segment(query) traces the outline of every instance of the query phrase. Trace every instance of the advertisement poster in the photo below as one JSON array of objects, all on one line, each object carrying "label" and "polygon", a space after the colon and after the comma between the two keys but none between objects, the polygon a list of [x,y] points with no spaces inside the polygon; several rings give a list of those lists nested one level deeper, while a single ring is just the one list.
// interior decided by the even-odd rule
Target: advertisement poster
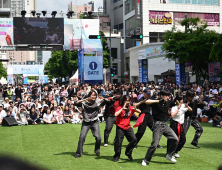
[{"label": "advertisement poster", "polygon": [[135,20],[141,20],[142,18],[142,14],[141,7],[142,3],[140,2],[143,0],[135,0]]},{"label": "advertisement poster", "polygon": [[79,83],[84,83],[84,72],[83,57],[83,50],[79,50],[81,51],[78,51],[78,79]]},{"label": "advertisement poster", "polygon": [[175,66],[176,80],[176,84],[180,86],[180,84],[182,81],[185,85],[186,83],[186,75],[185,68],[185,64],[181,64],[177,59],[175,62]]},{"label": "advertisement poster", "polygon": [[28,84],[28,77],[26,76],[27,77],[23,77],[23,84]]},{"label": "advertisement poster", "polygon": [[220,73],[221,71],[221,67],[220,62],[212,62],[208,64],[208,68],[209,78],[210,76],[209,81],[210,81],[214,82],[219,81],[222,79],[219,77],[211,77],[213,76]]},{"label": "advertisement poster", "polygon": [[49,77],[45,77],[45,83],[48,83]]},{"label": "advertisement poster", "polygon": [[173,15],[173,23],[176,25],[180,25],[180,23],[179,22],[185,19],[185,14],[187,14],[187,18],[194,18],[199,17],[201,21],[202,21],[206,22],[208,26],[218,26],[220,25],[219,18],[219,14],[202,13],[190,13],[178,12],[174,12]]},{"label": "advertisement poster", "polygon": [[102,82],[103,80],[103,56],[84,56],[84,80],[89,82],[90,81],[94,82],[92,81],[98,81]]},{"label": "advertisement poster", "polygon": [[149,18],[150,24],[160,25],[164,25],[165,23],[165,25],[170,24],[170,26],[173,22],[173,12],[159,11],[150,11],[149,14]]},{"label": "advertisement poster", "polygon": [[68,50],[76,50],[81,49],[81,43],[82,45],[81,39],[88,39],[89,35],[99,35],[99,20],[97,19],[92,19],[94,20],[88,19],[64,19],[64,44],[63,49]]},{"label": "advertisement poster", "polygon": [[147,59],[140,60],[142,61],[142,83],[147,83],[148,81],[148,63]]},{"label": "advertisement poster", "polygon": [[14,45],[13,27],[13,19],[11,18],[1,18],[0,23],[0,46],[10,46]]},{"label": "advertisement poster", "polygon": [[8,75],[7,77],[7,81],[9,85],[14,85],[14,76],[12,75]]},{"label": "advertisement poster", "polygon": [[146,59],[154,57],[158,57],[166,55],[166,52],[164,51],[162,51],[161,46],[155,46],[148,48],[144,50],[141,50],[138,52],[139,60]]}]

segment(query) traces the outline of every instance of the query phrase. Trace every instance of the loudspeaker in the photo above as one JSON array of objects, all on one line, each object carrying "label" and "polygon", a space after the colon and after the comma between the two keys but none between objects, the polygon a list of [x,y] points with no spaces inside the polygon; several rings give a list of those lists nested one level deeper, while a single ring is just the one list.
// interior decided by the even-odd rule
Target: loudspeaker
[{"label": "loudspeaker", "polygon": [[2,122],[2,126],[17,126],[18,124],[14,117],[6,117],[4,118],[3,118]]}]

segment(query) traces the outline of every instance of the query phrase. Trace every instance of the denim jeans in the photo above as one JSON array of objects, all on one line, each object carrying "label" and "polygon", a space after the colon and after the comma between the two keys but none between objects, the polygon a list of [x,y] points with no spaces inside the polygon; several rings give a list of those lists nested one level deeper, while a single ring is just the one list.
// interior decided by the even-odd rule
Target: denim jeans
[{"label": "denim jeans", "polygon": [[91,129],[92,133],[95,138],[96,139],[94,152],[97,154],[101,153],[100,152],[101,136],[100,134],[99,121],[98,120],[91,122],[87,122],[83,121],[80,135],[79,139],[78,146],[76,153],[76,157],[77,156],[81,157],[83,152],[83,147],[87,133],[88,133],[89,129]]},{"label": "denim jeans", "polygon": [[167,125],[167,122],[158,121],[154,121],[153,130],[153,140],[149,148],[144,159],[146,162],[150,162],[155,152],[160,140],[163,134],[166,138],[167,138],[169,142],[168,144],[169,144],[167,152],[167,154],[172,155],[175,151],[177,147],[178,142],[178,138],[174,131]]},{"label": "denim jeans", "polygon": [[58,106],[60,103],[60,96],[59,95],[55,95],[55,99]]},{"label": "denim jeans", "polygon": [[109,116],[106,121],[106,127],[104,131],[104,143],[107,144],[108,144],[108,139],[114,125],[116,121],[116,117],[114,116]]}]

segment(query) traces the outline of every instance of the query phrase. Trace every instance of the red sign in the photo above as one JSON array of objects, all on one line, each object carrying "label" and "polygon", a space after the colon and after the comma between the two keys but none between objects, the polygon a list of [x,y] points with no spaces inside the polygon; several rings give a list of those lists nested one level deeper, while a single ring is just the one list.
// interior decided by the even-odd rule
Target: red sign
[{"label": "red sign", "polygon": [[209,75],[210,77],[214,75],[214,63],[209,63],[208,68],[209,66]]},{"label": "red sign", "polygon": [[185,61],[185,66],[188,67],[192,66],[192,65],[191,61],[187,61],[186,63]]}]

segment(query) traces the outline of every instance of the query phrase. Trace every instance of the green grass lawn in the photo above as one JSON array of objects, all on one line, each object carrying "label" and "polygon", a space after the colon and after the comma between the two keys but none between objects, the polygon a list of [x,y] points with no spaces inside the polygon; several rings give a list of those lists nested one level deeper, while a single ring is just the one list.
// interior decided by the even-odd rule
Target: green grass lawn
[{"label": "green grass lawn", "polygon": [[[190,128],[187,135],[187,142],[180,153],[181,158],[179,158],[176,164],[172,164],[165,159],[166,149],[166,138],[163,136],[159,144],[165,148],[161,149],[157,149],[152,160],[148,166],[144,167],[141,166],[141,162],[145,155],[152,140],[152,133],[148,128],[137,149],[133,151],[133,161],[129,161],[125,155],[125,148],[128,143],[126,139],[124,139],[122,150],[122,154],[119,161],[115,163],[113,162],[114,148],[113,144],[110,143],[108,147],[103,147],[103,136],[105,124],[101,122],[100,126],[102,139],[101,156],[97,157],[94,153],[94,138],[90,130],[87,136],[85,143],[82,157],[78,159],[74,158],[77,147],[81,126],[81,124],[77,125],[73,124],[57,125],[38,125],[28,126],[6,127],[0,127],[0,153],[9,155],[20,158],[20,159],[38,163],[40,167],[47,168],[53,170],[69,169],[70,170],[77,169],[82,170],[86,169],[111,170],[126,169],[124,170],[147,169],[153,169],[196,170],[204,170],[202,169],[211,170],[216,170],[219,165],[222,164],[222,129],[214,127],[210,124],[206,123],[202,123],[204,131],[199,142],[200,149],[196,149],[190,144],[194,135],[194,131],[193,127]],[[115,127],[110,136],[110,140],[108,141],[112,142],[115,136]],[[130,124],[134,125],[135,121]],[[136,132],[137,128],[133,130]]]}]

